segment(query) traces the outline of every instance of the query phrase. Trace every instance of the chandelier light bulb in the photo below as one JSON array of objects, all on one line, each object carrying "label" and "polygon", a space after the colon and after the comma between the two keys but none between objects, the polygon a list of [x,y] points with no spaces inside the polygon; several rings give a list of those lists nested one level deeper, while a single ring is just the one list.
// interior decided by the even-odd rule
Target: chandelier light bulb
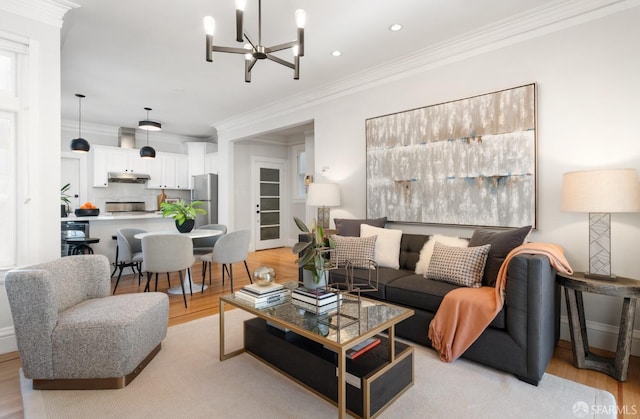
[{"label": "chandelier light bulb", "polygon": [[297,9],[295,12],[295,18],[296,24],[298,28],[304,28],[306,23],[306,12],[302,9]]},{"label": "chandelier light bulb", "polygon": [[[246,60],[250,60],[254,57],[253,56],[251,52],[247,52],[249,53],[245,54],[245,58]],[[252,48],[251,44],[247,43],[245,45],[244,43],[244,48],[249,51],[252,51],[253,48]]]},{"label": "chandelier light bulb", "polygon": [[235,2],[236,6],[236,10],[244,11],[245,9],[246,4],[246,0],[236,0]]},{"label": "chandelier light bulb", "polygon": [[211,16],[206,16],[203,20],[205,31],[207,35],[213,36],[215,29],[215,19]]}]

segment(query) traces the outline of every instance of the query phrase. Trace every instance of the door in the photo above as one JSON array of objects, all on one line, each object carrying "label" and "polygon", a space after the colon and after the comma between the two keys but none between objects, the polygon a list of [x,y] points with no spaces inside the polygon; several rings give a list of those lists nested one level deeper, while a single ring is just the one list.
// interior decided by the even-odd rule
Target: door
[{"label": "door", "polygon": [[255,160],[253,173],[256,178],[254,183],[256,192],[255,197],[256,219],[254,235],[255,239],[255,250],[261,250],[284,246],[285,242],[283,226],[284,198],[286,188],[284,182],[285,176],[285,162],[281,160],[276,161],[274,160],[265,161]]},{"label": "door", "polygon": [[[80,203],[83,190],[83,186],[81,180],[84,177],[80,174],[82,170],[81,165],[81,159],[63,156],[61,159],[61,188],[69,182],[70,186],[66,193],[70,202],[69,207],[72,212],[81,206],[84,201]],[[84,178],[83,181],[87,181]]]}]

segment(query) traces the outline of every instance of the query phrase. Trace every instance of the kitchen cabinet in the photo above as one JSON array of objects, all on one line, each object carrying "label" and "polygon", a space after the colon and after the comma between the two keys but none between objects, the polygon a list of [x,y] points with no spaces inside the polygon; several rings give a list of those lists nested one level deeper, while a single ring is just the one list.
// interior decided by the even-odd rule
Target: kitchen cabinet
[{"label": "kitchen cabinet", "polygon": [[92,147],[94,176],[93,187],[108,187],[108,172],[139,173],[145,174],[149,172],[149,160],[140,158],[138,149],[126,149],[117,147],[113,147],[94,145]]},{"label": "kitchen cabinet", "polygon": [[155,159],[151,160],[148,169],[149,174],[151,178],[147,183],[147,189],[189,189],[188,155],[169,153],[158,152]]},{"label": "kitchen cabinet", "polygon": [[217,174],[219,171],[218,158],[218,154],[219,153],[216,152],[212,153],[206,154],[205,159],[205,173],[210,173]]}]

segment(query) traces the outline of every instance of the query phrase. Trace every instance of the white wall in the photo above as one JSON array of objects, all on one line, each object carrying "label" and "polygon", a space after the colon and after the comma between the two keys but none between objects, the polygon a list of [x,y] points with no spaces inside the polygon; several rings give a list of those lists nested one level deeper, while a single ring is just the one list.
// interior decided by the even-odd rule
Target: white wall
[{"label": "white wall", "polygon": [[[60,130],[60,31],[58,27],[0,10],[0,31],[11,33],[28,39],[30,44],[29,83],[28,101],[29,105],[27,129],[22,143],[18,145],[24,157],[19,159],[17,185],[18,197],[18,218],[4,221],[17,224],[19,238],[18,265],[23,266],[59,257],[60,235],[59,213],[60,163],[59,134]],[[4,273],[0,272],[0,354],[16,350],[12,321],[5,292],[3,279]]]},{"label": "white wall", "polygon": [[[640,8],[636,7],[604,18],[484,53],[420,72],[414,68],[406,77],[399,76],[388,82],[342,97],[294,110],[283,116],[250,119],[225,130],[219,128],[219,141],[223,142],[313,119],[315,134],[315,179],[340,183],[343,206],[332,210],[332,217],[365,217],[365,119],[377,116],[490,92],[534,82],[538,83],[538,230],[532,233],[531,240],[561,243],[574,270],[587,270],[587,214],[562,213],[559,208],[562,173],[582,169],[624,167],[640,168],[637,121],[640,110],[640,58],[637,41],[640,37]],[[640,265],[637,261],[637,250],[640,246],[640,214],[612,214],[612,268],[617,275],[640,278]],[[585,307],[592,345],[614,349],[620,310],[619,300],[585,294]],[[428,233],[446,233],[470,237],[473,229],[398,225],[402,230]],[[640,353],[638,346],[640,321],[636,320],[634,353]]]}]

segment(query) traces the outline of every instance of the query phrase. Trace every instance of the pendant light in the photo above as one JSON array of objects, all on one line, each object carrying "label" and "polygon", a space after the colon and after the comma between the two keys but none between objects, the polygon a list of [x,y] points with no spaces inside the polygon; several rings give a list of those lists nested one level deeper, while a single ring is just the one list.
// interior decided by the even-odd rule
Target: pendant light
[{"label": "pendant light", "polygon": [[90,145],[87,140],[81,137],[81,101],[85,96],[81,94],[75,94],[76,97],[78,97],[79,105],[79,115],[78,119],[79,133],[78,138],[72,139],[70,145],[70,147],[73,152],[85,153],[90,150]]},{"label": "pendant light", "polygon": [[161,124],[158,122],[149,120],[149,113],[152,109],[147,107],[143,108],[147,111],[147,119],[139,122],[139,128],[146,131],[147,141],[147,145],[140,149],[140,157],[146,159],[154,159],[156,156],[156,151],[149,144],[149,131],[161,131]]}]

